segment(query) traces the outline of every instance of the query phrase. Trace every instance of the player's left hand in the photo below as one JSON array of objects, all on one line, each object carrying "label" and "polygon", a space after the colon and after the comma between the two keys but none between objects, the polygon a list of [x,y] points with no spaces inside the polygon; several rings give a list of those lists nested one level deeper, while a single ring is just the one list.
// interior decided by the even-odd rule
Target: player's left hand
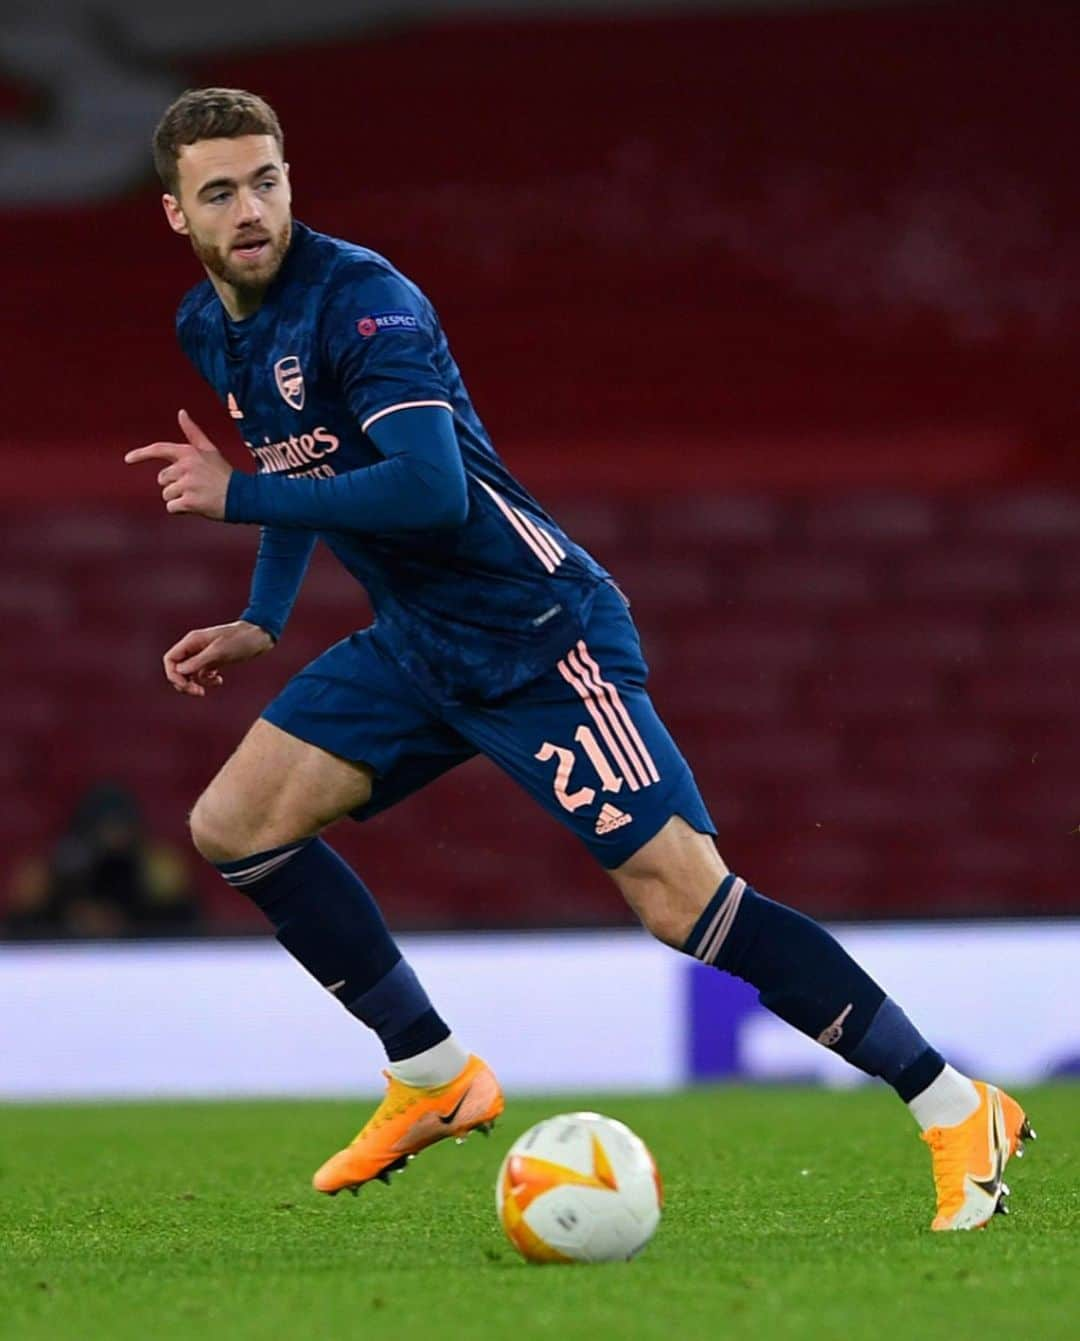
[{"label": "player's left hand", "polygon": [[232,468],[215,445],[182,408],[177,416],[185,442],[157,442],[128,452],[123,460],[129,464],[150,460],[160,460],[169,463],[159,473],[157,479],[168,512],[200,515],[215,520],[224,520],[225,504]]}]

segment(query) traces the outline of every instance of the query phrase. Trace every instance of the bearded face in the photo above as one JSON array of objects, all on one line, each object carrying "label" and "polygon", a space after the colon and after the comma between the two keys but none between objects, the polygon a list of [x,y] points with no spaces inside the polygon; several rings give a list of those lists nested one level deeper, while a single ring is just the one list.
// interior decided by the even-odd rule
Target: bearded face
[{"label": "bearded face", "polygon": [[291,239],[291,218],[286,218],[273,233],[266,224],[252,224],[241,229],[233,239],[222,242],[213,236],[203,236],[192,227],[189,233],[192,248],[197,258],[212,275],[242,292],[256,292],[264,290],[274,279],[283,261]]},{"label": "bearded face", "polygon": [[166,194],[163,202],[170,227],[189,238],[196,256],[207,271],[229,313],[235,317],[247,315],[257,309],[265,291],[280,269],[291,240],[291,197],[287,168],[276,140],[267,134],[203,140],[183,146],[177,160],[178,189],[176,195]]}]

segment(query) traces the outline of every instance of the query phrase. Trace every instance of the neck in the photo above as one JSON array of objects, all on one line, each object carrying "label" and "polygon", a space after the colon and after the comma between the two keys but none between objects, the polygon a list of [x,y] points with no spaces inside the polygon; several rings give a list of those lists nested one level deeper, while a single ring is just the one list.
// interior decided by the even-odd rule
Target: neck
[{"label": "neck", "polygon": [[254,287],[235,286],[204,267],[207,275],[228,315],[234,320],[242,320],[255,314],[263,303],[268,286]]}]

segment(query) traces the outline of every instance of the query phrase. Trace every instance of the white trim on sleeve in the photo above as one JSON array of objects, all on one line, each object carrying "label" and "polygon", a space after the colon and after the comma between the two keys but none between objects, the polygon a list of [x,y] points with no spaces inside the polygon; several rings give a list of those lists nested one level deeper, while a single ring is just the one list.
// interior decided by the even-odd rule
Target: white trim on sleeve
[{"label": "white trim on sleeve", "polygon": [[453,407],[450,403],[439,400],[422,400],[395,404],[378,411],[362,423],[361,428],[363,432],[367,432],[368,428],[374,423],[385,416],[407,408],[434,407],[444,408],[453,415]]}]

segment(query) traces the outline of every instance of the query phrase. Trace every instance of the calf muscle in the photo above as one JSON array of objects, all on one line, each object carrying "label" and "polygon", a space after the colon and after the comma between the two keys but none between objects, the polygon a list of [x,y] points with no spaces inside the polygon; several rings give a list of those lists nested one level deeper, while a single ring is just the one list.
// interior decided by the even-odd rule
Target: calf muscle
[{"label": "calf muscle", "polygon": [[657,938],[675,948],[682,948],[700,915],[728,872],[710,836],[696,831],[679,816],[675,816],[625,863],[611,872],[618,888],[643,925]]},{"label": "calf muscle", "polygon": [[191,837],[198,851],[210,862],[230,861],[317,834],[330,823],[370,800],[373,773],[366,765],[350,762],[286,733],[263,719],[258,719],[197,801],[190,816]]}]

